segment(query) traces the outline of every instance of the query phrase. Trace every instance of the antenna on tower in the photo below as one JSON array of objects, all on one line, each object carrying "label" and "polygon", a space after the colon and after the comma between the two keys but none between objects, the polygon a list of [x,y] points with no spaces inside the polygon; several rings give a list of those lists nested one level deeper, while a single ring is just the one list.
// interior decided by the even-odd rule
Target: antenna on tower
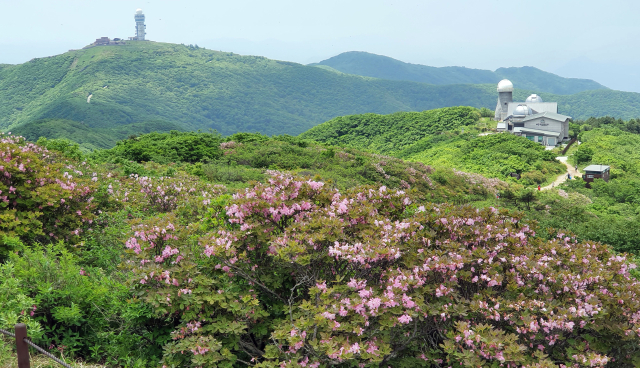
[{"label": "antenna on tower", "polygon": [[140,41],[144,41],[145,40],[146,30],[146,25],[144,24],[145,20],[145,16],[143,13],[142,9],[137,9],[136,11],[135,18],[134,16],[136,23],[136,34],[135,39]]}]

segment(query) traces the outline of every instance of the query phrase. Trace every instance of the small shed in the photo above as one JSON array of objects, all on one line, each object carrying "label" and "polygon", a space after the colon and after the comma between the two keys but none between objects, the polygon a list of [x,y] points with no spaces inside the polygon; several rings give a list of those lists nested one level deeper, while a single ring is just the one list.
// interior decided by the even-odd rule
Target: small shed
[{"label": "small shed", "polygon": [[583,178],[585,182],[589,183],[593,182],[596,178],[600,178],[607,182],[609,181],[610,173],[610,166],[604,165],[589,165],[583,169],[584,173]]}]

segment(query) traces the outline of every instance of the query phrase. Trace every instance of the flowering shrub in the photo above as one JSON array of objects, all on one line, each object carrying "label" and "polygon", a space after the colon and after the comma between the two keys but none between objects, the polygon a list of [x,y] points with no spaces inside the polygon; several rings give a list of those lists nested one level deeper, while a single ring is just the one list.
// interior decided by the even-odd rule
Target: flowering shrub
[{"label": "flowering shrub", "polygon": [[58,162],[56,155],[44,148],[32,143],[27,142],[21,137],[0,134],[0,235],[18,236],[22,238],[40,236],[56,239],[77,237],[93,221],[95,206],[93,199],[95,184],[78,167]]},{"label": "flowering shrub", "polygon": [[150,177],[133,174],[126,178],[112,177],[105,178],[104,183],[107,195],[116,202],[129,207],[134,206],[144,211],[152,211],[164,213],[175,211],[183,218],[190,219],[196,219],[198,215],[204,214],[212,200],[225,190],[225,186],[208,184],[193,176],[180,173],[173,177]]},{"label": "flowering shrub", "polygon": [[262,367],[380,366],[476,367],[480,366],[573,367],[631,366],[640,359],[640,286],[628,273],[636,267],[601,244],[582,242],[560,233],[550,242],[535,237],[535,229],[522,223],[519,215],[493,209],[414,204],[407,193],[380,188],[363,187],[341,193],[319,182],[298,180],[277,174],[266,184],[260,184],[235,196],[226,208],[224,224],[198,239],[194,228],[176,225],[170,216],[135,225],[133,235],[126,243],[131,252],[132,280],[138,293],[155,306],[157,313],[179,317],[182,322],[165,351],[165,366],[230,366],[235,362]]}]

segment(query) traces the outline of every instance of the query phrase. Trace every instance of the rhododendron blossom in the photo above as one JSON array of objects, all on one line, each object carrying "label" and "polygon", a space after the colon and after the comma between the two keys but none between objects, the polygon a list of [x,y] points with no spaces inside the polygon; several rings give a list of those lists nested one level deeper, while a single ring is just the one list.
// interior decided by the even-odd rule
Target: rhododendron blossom
[{"label": "rhododendron blossom", "polygon": [[[165,361],[178,366],[194,365],[213,366],[223,361],[263,367],[376,366],[499,367],[628,367],[640,359],[640,285],[628,272],[635,267],[622,255],[615,255],[606,245],[579,241],[567,234],[552,234],[549,241],[536,236],[536,227],[521,222],[521,215],[502,210],[421,203],[406,192],[387,188],[359,187],[344,192],[317,183],[270,171],[270,182],[237,192],[217,217],[224,219],[196,238],[195,229],[168,218],[139,225],[129,240],[133,283],[160,312],[182,319],[165,354]],[[201,323],[197,331],[186,326],[195,322]]]}]

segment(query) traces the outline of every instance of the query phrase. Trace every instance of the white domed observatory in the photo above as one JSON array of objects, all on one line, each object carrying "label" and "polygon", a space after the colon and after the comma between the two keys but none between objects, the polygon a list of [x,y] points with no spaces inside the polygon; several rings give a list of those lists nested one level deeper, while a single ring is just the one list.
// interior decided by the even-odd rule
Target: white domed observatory
[{"label": "white domed observatory", "polygon": [[525,102],[530,103],[543,102],[542,98],[536,94],[532,94],[527,98]]},{"label": "white domed observatory", "polygon": [[144,41],[146,33],[145,16],[142,9],[137,9],[134,18],[135,18],[136,26],[136,33],[135,40]]},{"label": "white domed observatory", "polygon": [[507,110],[508,104],[513,101],[512,94],[514,89],[512,82],[506,79],[502,79],[498,84],[497,90],[498,94],[498,103],[496,108],[496,112],[495,116],[496,120],[504,120],[507,116]]},{"label": "white domed observatory", "polygon": [[569,123],[572,117],[558,114],[558,107],[556,102],[544,102],[542,98],[536,94],[532,94],[527,98],[525,102],[514,102],[513,97],[514,87],[511,81],[504,79],[498,83],[497,89],[498,95],[498,100],[495,112],[495,120],[499,121],[496,129],[500,132],[507,132],[524,137],[535,142],[551,147],[563,141],[568,139]]},{"label": "white domed observatory", "polygon": [[518,117],[523,118],[530,115],[534,115],[530,107],[524,104],[519,104],[514,110],[512,114],[513,117]]}]

